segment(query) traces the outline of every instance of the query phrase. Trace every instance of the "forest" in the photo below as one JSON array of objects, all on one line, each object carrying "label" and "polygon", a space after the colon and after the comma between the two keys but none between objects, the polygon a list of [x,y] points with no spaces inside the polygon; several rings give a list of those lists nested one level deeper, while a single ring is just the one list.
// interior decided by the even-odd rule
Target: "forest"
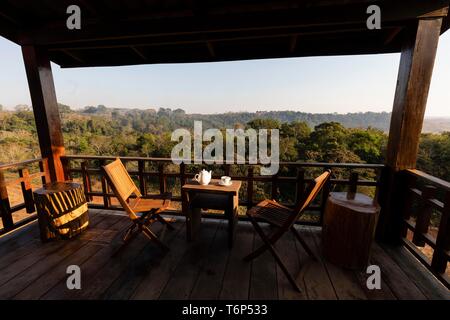
[{"label": "forest", "polygon": [[[193,120],[202,120],[204,128],[263,128],[280,130],[280,161],[291,161],[373,163],[383,163],[387,140],[386,128],[389,124],[390,113],[357,113],[344,115],[334,114],[310,114],[298,112],[281,112],[231,113],[205,115],[187,114],[181,109],[114,109],[103,106],[87,107],[81,110],[72,110],[69,106],[61,104],[59,106],[66,149],[67,154],[136,156],[155,157],[170,157],[171,149],[176,142],[171,142],[171,133],[174,129],[182,127],[192,130]],[[0,111],[0,144],[2,148],[0,163],[7,163],[39,157],[39,151],[33,114],[30,107],[21,104],[13,111]],[[422,134],[417,166],[420,170],[450,181],[450,131],[438,134],[428,133]]]}]

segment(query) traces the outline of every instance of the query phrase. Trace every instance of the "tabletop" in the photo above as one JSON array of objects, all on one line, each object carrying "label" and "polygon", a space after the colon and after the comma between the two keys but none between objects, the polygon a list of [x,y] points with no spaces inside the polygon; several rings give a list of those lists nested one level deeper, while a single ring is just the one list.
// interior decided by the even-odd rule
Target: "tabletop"
[{"label": "tabletop", "polygon": [[196,180],[191,180],[187,181],[187,183],[183,185],[182,190],[187,191],[206,191],[210,193],[230,193],[237,194],[241,186],[241,181],[233,180],[231,185],[227,186],[219,185],[220,179],[212,179],[208,185],[200,185]]}]

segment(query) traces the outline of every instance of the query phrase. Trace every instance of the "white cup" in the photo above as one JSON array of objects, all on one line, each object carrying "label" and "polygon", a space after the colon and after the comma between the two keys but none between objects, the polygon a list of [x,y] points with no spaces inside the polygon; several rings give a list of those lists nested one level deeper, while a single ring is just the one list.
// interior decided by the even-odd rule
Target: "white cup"
[{"label": "white cup", "polygon": [[228,183],[229,185],[231,181],[231,177],[227,176],[222,176],[221,179],[222,184],[228,185]]}]

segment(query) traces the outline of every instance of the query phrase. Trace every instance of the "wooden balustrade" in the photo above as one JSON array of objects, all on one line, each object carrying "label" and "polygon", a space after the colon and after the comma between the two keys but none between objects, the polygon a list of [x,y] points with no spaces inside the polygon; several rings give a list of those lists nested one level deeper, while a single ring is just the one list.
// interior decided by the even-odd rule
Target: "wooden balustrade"
[{"label": "wooden balustrade", "polygon": [[[402,240],[405,246],[446,285],[450,287],[448,278],[445,274],[450,255],[450,183],[417,170],[403,170],[401,181],[405,199],[399,199],[402,203]],[[236,174],[232,169],[234,165],[224,163],[212,165],[218,169],[212,170],[231,176],[233,180],[243,181],[246,185],[240,195],[240,205],[249,208],[256,204],[255,193],[257,183],[268,183],[272,186],[267,190],[273,199],[283,199],[281,184],[291,184],[293,192],[292,202],[284,205],[292,206],[303,194],[307,184],[313,177],[306,177],[305,171],[309,168],[316,168],[315,172],[328,169],[344,169],[349,171],[349,178],[345,179],[332,178],[323,189],[319,203],[312,205],[309,210],[316,213],[320,218],[312,222],[299,222],[307,224],[321,225],[325,203],[328,195],[337,185],[345,186],[349,192],[356,192],[359,186],[379,187],[380,181],[379,176],[385,165],[378,164],[279,162],[280,167],[289,168],[290,175],[263,176],[255,174],[258,165],[243,165],[244,174]],[[47,159],[35,159],[0,166],[0,210],[3,227],[0,234],[10,231],[37,218],[35,214],[14,224],[13,214],[22,209],[31,214],[35,212],[31,181],[39,177],[43,183],[50,181]],[[81,179],[90,207],[96,208],[121,209],[111,204],[111,200],[114,196],[102,174],[100,166],[116,158],[107,156],[63,156],[61,160],[65,170],[65,177],[69,180],[78,175]],[[149,194],[150,186],[148,179],[155,178],[158,192],[177,191],[167,187],[167,179],[179,179],[179,189],[188,178],[192,178],[197,167],[189,172],[187,167],[199,165],[181,164],[178,172],[169,171],[167,166],[171,164],[171,159],[164,158],[121,157],[125,164],[134,163],[136,169],[129,170],[130,175],[135,177],[141,192],[144,196]],[[11,207],[7,187],[20,185],[24,202]],[[377,171],[376,180],[359,179],[357,169],[369,169]],[[427,256],[418,248],[429,245],[434,250],[432,256]],[[437,229],[431,223],[435,211],[440,213],[439,225]],[[94,191],[92,185],[92,177],[98,178],[102,189]],[[30,173],[29,166],[38,163],[38,172]],[[94,197],[101,197],[102,203],[93,203]],[[181,196],[174,196],[174,202],[181,202]],[[9,178],[13,172],[17,172],[19,177]],[[179,210],[173,210],[172,214],[182,214]],[[433,228],[434,234],[430,233],[430,228]],[[408,230],[413,234],[408,236]],[[214,215],[216,219],[221,215]]]},{"label": "wooden balustrade", "polygon": [[[38,215],[34,214],[35,208],[33,198],[32,181],[37,178],[41,179],[42,184],[50,181],[50,178],[47,159],[34,159],[21,162],[3,165],[0,165],[0,211],[3,227],[0,231],[0,234],[10,231],[36,219]],[[20,184],[24,202],[13,206],[11,206],[10,199],[8,192],[8,187],[18,186]],[[32,215],[15,223],[13,218],[13,214],[23,209],[28,213]],[[29,166],[38,163],[38,171],[30,174]],[[9,178],[8,176],[13,175],[15,171],[20,176],[17,178]]]},{"label": "wooden balustrade", "polygon": [[[232,174],[232,166],[241,166],[222,163],[212,165],[219,171],[235,180],[243,181],[246,185],[241,194],[240,205],[249,208],[253,206],[258,202],[254,199],[256,183],[260,182],[271,184],[269,193],[272,198],[277,199],[281,198],[280,189],[280,183],[288,183],[292,185],[295,192],[293,202],[299,199],[303,193],[306,185],[313,178],[305,178],[305,168],[318,168],[322,170],[331,169],[346,169],[350,170],[367,169],[381,171],[384,166],[380,164],[349,164],[286,162],[279,162],[280,167],[294,168],[293,176],[283,176],[279,175],[267,176],[255,175],[255,170],[258,165],[244,165],[247,174]],[[101,156],[75,156],[64,156],[61,160],[65,163],[66,175],[69,179],[79,174],[85,189],[86,197],[92,201],[93,197],[103,197],[103,204],[95,203],[90,203],[91,207],[99,208],[120,209],[120,207],[112,206],[110,200],[115,196],[108,189],[107,185],[102,176],[100,165],[117,157]],[[148,178],[157,178],[157,188],[161,194],[167,191],[173,192],[177,190],[168,190],[167,183],[168,178],[180,180],[179,189],[188,178],[193,178],[194,173],[187,171],[187,167],[197,165],[181,164],[178,172],[168,172],[167,165],[172,163],[171,159],[165,158],[120,157],[125,164],[134,163],[134,169],[129,171],[130,175],[135,178],[143,196],[148,195]],[[357,186],[365,186],[378,187],[379,180],[359,180],[356,172],[351,172],[350,177],[354,180],[344,179],[331,179],[328,184],[324,187],[320,204],[311,206],[309,210],[318,214],[319,220],[312,222],[306,224],[321,225],[323,211],[328,194],[335,185],[352,185],[351,189],[356,191]],[[93,192],[91,176],[98,176],[101,182],[101,190]],[[156,170],[150,171],[145,170],[147,164],[155,165]],[[174,196],[172,201],[181,202],[181,196]],[[74,165],[76,161],[81,162],[78,168]],[[173,211],[172,214],[181,214],[181,211]],[[293,203],[284,203],[284,204],[292,207]],[[214,177],[220,179],[220,175]]]},{"label": "wooden balustrade", "polygon": [[[450,288],[450,283],[449,278],[446,274],[447,264],[450,260],[450,183],[430,175],[418,170],[406,170],[402,172],[403,175],[404,187],[407,191],[403,200],[403,210],[402,214],[403,218],[402,232],[403,242],[408,249],[443,282],[446,286]],[[423,252],[425,251],[418,249],[427,245],[433,249],[432,257]],[[433,212],[439,220],[438,226],[434,226],[431,231]],[[408,236],[408,230],[412,231],[412,236]]]}]

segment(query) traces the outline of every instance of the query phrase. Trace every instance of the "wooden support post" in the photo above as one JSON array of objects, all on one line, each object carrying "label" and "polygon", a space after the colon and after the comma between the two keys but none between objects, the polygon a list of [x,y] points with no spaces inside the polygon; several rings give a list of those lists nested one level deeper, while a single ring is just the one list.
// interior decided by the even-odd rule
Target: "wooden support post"
[{"label": "wooden support post", "polygon": [[22,47],[23,56],[30,92],[39,142],[42,158],[47,158],[51,181],[64,181],[64,171],[60,158],[65,152],[60,119],[57,101],[50,62],[46,49],[29,45]]},{"label": "wooden support post", "polygon": [[13,229],[14,228],[14,224],[11,211],[11,208],[6,185],[6,181],[4,177],[4,173],[0,170],[0,212],[2,220],[4,230],[8,231]]},{"label": "wooden support post", "polygon": [[428,94],[441,28],[442,16],[419,19],[416,27],[405,40],[402,50],[396,90],[391,119],[386,161],[386,167],[382,175],[379,201],[382,207],[377,232],[377,240],[393,243],[400,243],[401,233],[402,212],[401,207],[403,191],[399,189],[406,187],[398,174],[403,169],[415,168],[420,138]]},{"label": "wooden support post", "polygon": [[33,193],[28,169],[20,169],[19,172],[19,176],[23,179],[21,183],[21,188],[26,208],[26,212],[28,213],[32,213],[35,211],[35,207],[33,197]]}]

